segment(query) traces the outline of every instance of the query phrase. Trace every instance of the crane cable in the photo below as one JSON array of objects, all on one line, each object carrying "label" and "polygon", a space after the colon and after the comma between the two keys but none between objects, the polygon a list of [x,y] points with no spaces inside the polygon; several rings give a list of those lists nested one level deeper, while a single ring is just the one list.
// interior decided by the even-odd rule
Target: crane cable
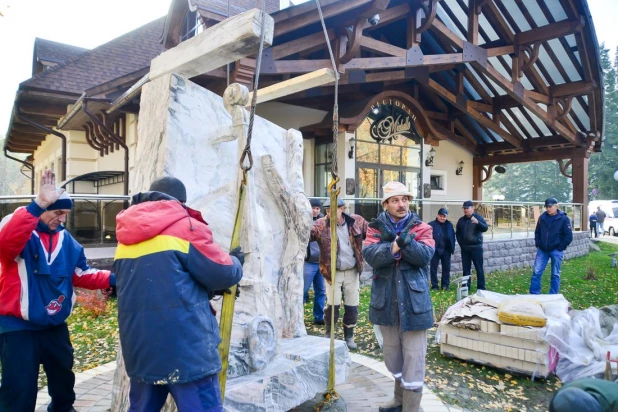
[{"label": "crane cable", "polygon": [[[239,190],[238,205],[231,239],[230,250],[233,250],[240,246],[240,235],[242,219],[242,207],[247,185],[247,176],[253,165],[253,159],[251,149],[251,144],[255,112],[257,101],[259,78],[265,35],[264,27],[266,10],[265,5],[265,0],[261,0],[261,25],[259,49],[256,62],[254,82],[246,144],[239,161],[239,166],[243,173]],[[222,368],[218,375],[222,402],[225,400],[225,391],[229,361],[229,357],[235,300],[238,287],[237,284],[230,288],[230,293],[224,293],[223,298],[220,322],[220,329],[221,341],[218,348],[222,364]],[[229,0],[228,1],[228,18],[229,16]]]}]

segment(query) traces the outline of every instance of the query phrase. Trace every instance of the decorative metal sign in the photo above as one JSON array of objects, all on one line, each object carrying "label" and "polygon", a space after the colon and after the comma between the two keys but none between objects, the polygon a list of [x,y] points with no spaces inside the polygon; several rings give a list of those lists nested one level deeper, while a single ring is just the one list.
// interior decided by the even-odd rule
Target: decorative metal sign
[{"label": "decorative metal sign", "polygon": [[398,100],[394,99],[383,99],[372,105],[367,117],[371,120],[370,129],[370,134],[373,139],[381,143],[388,143],[397,140],[401,137],[409,138],[419,142],[420,136],[415,123],[416,117],[405,104]]}]

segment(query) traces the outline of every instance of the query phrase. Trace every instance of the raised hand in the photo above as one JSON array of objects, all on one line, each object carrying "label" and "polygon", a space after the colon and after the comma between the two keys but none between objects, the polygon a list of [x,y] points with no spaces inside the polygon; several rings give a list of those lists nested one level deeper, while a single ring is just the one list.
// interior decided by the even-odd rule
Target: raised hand
[{"label": "raised hand", "polygon": [[39,191],[35,200],[38,206],[45,209],[56,201],[65,190],[63,189],[56,188],[55,181],[55,175],[50,169],[46,169],[42,175],[40,184]]},{"label": "raised hand", "polygon": [[385,223],[378,219],[372,218],[368,226],[380,233],[373,234],[373,236],[382,240],[383,241],[391,242],[395,240],[396,236],[395,234]]}]

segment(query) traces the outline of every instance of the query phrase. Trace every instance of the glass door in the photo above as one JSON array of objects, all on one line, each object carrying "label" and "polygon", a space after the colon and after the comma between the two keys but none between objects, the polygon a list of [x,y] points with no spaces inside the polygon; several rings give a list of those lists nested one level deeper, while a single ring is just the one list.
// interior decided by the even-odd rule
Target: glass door
[{"label": "glass door", "polygon": [[368,220],[377,216],[382,210],[381,202],[372,200],[363,201],[363,199],[381,199],[383,195],[382,187],[392,181],[402,182],[417,199],[419,192],[420,170],[413,168],[404,168],[390,167],[383,165],[363,165],[358,167],[357,172],[357,192],[356,196],[359,200],[354,211]]}]

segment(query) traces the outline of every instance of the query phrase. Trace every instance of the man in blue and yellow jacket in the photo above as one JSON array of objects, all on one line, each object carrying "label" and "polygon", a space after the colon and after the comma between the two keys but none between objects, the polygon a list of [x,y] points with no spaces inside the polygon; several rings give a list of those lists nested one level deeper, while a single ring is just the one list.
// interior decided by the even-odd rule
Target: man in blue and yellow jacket
[{"label": "man in blue and yellow jacket", "polygon": [[238,283],[242,276],[243,253],[238,250],[226,254],[213,239],[213,235],[200,213],[185,206],[186,190],[181,181],[172,177],[164,177],[153,181],[149,192],[136,194],[132,200],[132,206],[117,216],[117,236],[119,243],[115,257],[114,270],[117,275],[118,312],[120,339],[127,372],[131,382],[130,393],[131,410],[140,411],[160,410],[169,392],[173,397],[179,410],[204,411],[221,411],[221,399],[217,374],[222,367],[217,348],[220,341],[219,328],[209,301],[215,293]]},{"label": "man in blue and yellow jacket", "polygon": [[73,411],[75,375],[72,370],[74,357],[66,320],[70,314],[76,299],[74,287],[90,289],[106,289],[115,284],[115,277],[109,271],[93,269],[88,266],[83,248],[62,226],[73,206],[73,202],[63,189],[56,189],[54,175],[50,169],[43,171],[39,193],[33,202],[26,207],[21,207],[0,222],[0,359],[2,378],[0,389],[0,411],[34,411],[36,406],[39,367],[41,363],[48,378],[48,390],[51,400],[48,410],[54,412]]}]

